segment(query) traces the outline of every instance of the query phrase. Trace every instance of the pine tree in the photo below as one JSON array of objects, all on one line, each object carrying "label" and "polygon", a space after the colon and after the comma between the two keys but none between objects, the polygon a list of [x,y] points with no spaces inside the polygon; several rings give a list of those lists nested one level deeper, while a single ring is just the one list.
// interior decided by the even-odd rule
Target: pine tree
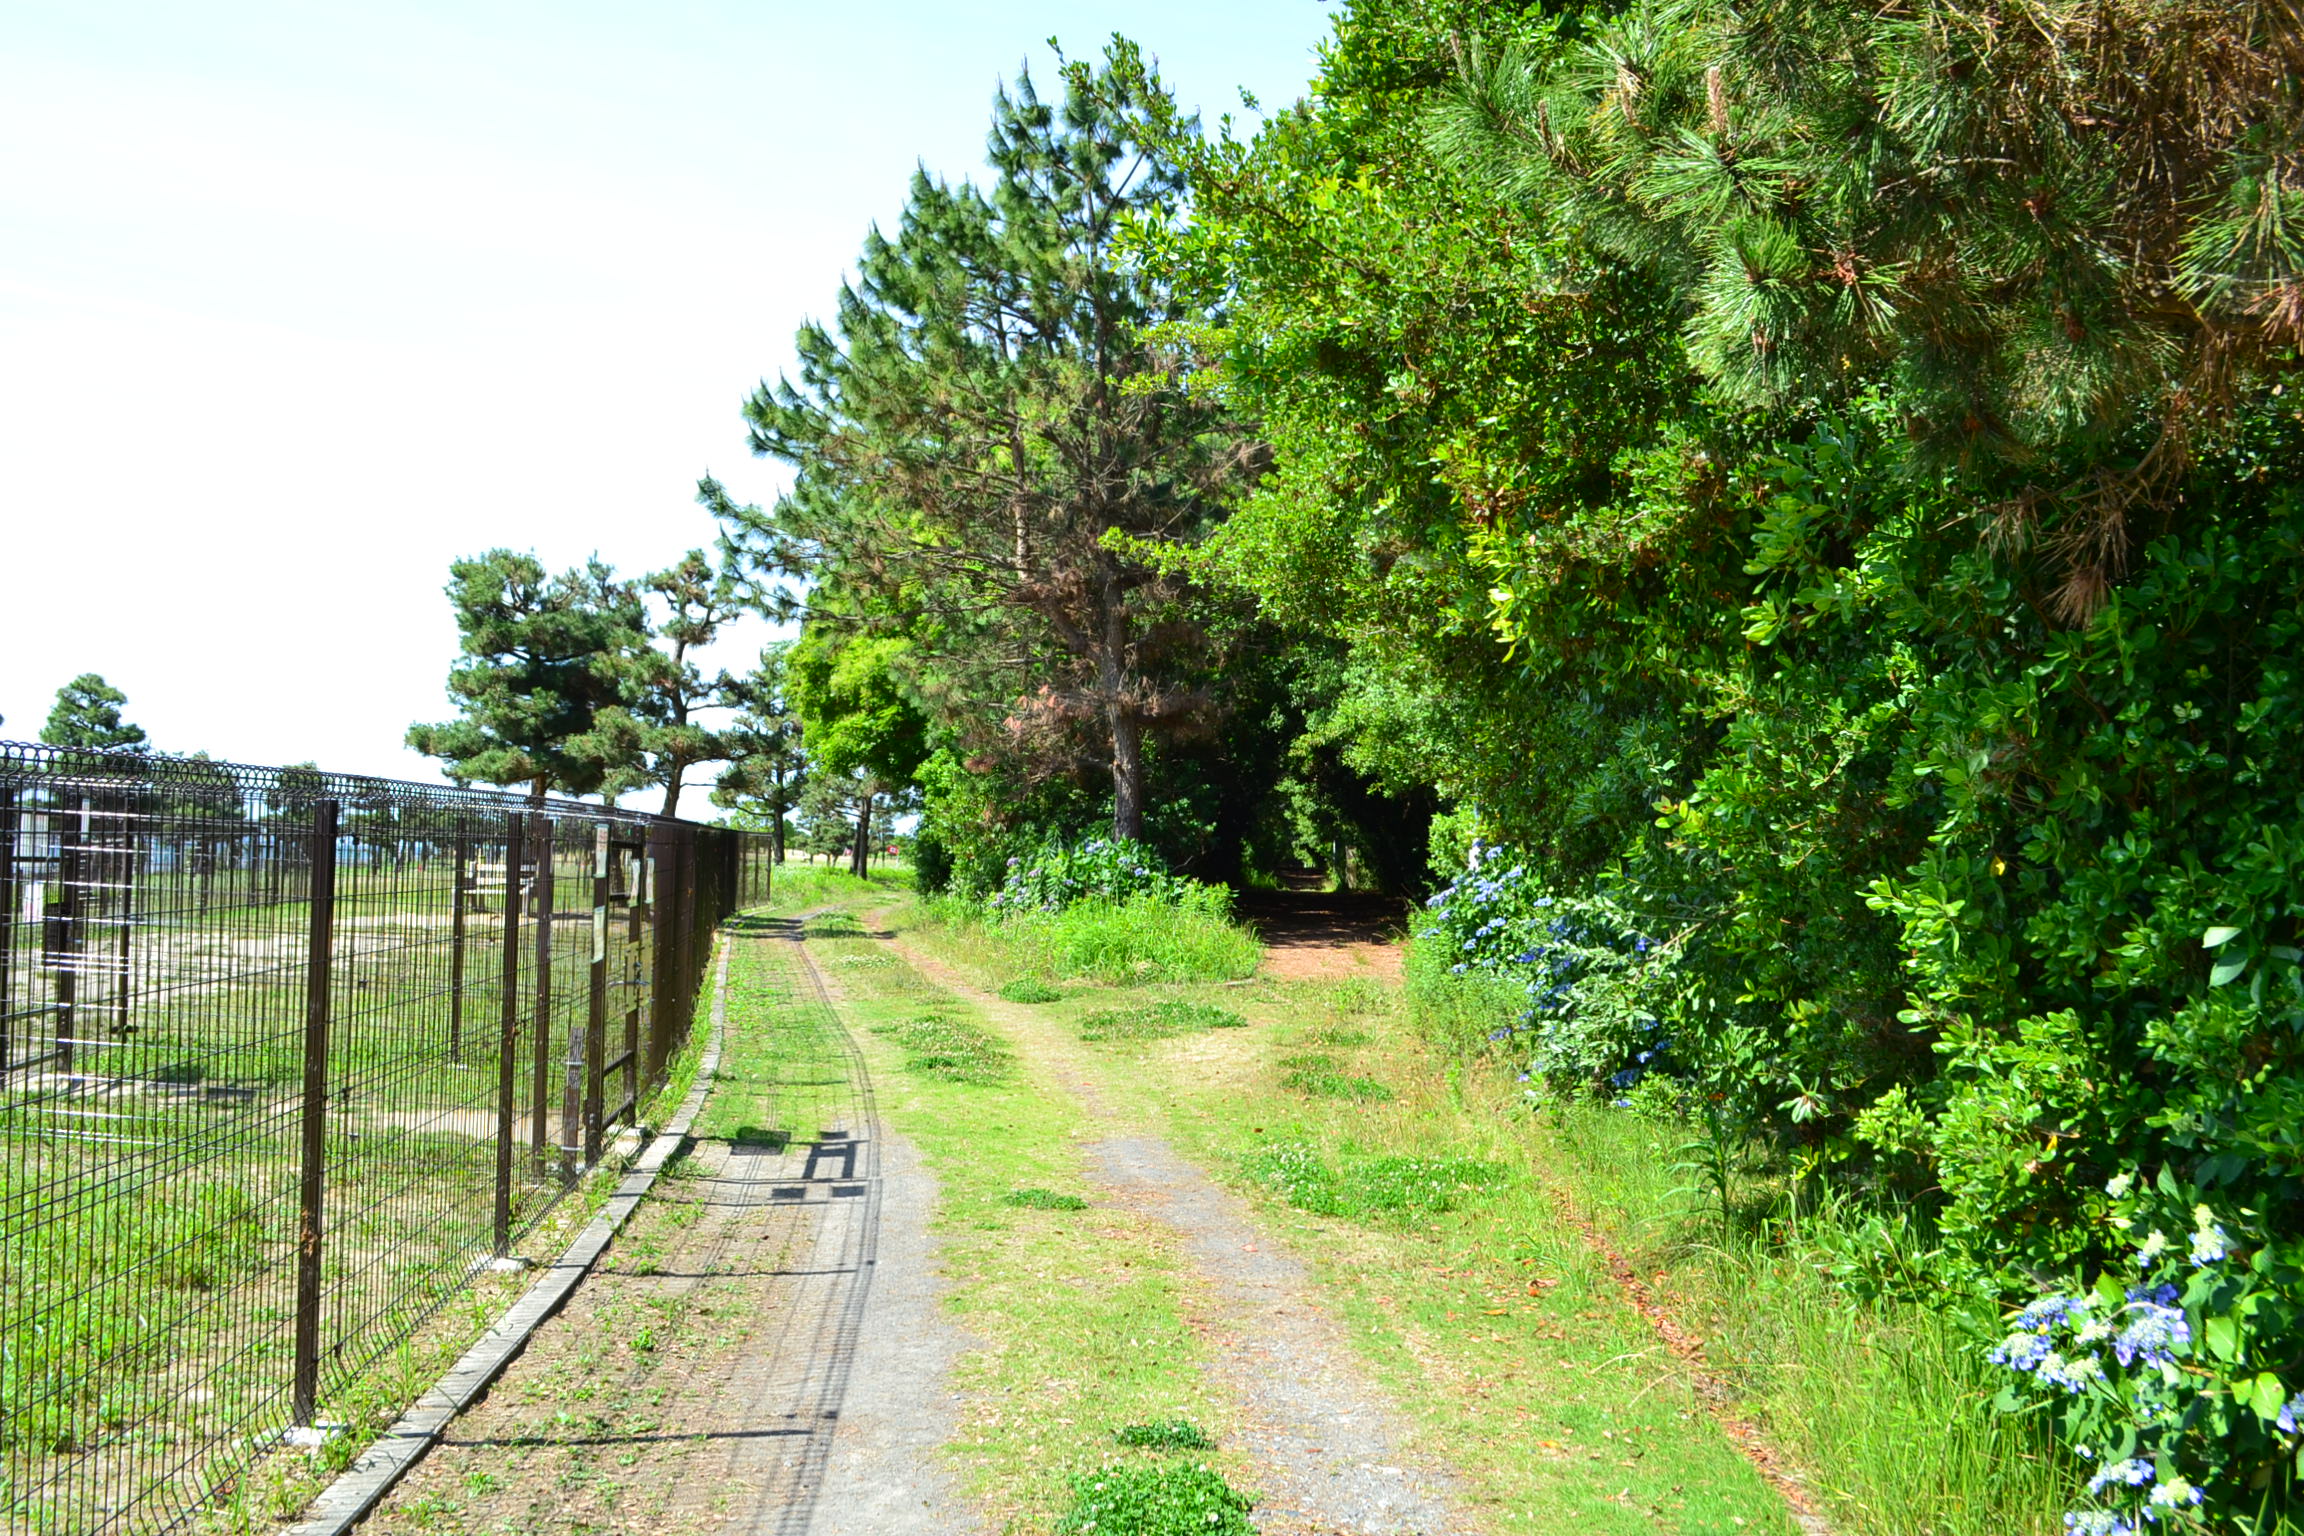
[{"label": "pine tree", "polygon": [[145,729],[125,721],[122,712],[127,696],[93,671],[79,676],[58,689],[55,702],[39,737],[41,743],[59,747],[116,751],[142,751],[149,745]]},{"label": "pine tree", "polygon": [[764,823],[774,840],[775,861],[784,860],[788,821],[808,782],[808,766],[799,718],[786,695],[788,642],[765,647],[754,672],[731,681],[725,699],[739,711],[734,722],[723,734],[729,761],[711,792],[714,805],[737,811],[740,825]]},{"label": "pine tree", "polygon": [[642,578],[641,589],[663,601],[666,618],[652,629],[652,644],[632,648],[625,657],[629,703],[604,711],[594,733],[613,762],[603,786],[613,795],[650,784],[664,788],[662,815],[677,816],[687,771],[700,764],[726,759],[731,752],[724,734],[705,725],[700,716],[733,703],[734,681],[724,670],[707,677],[693,659],[693,653],[711,644],[722,628],[749,605],[734,574],[716,566],[703,550],[690,550],[677,565]]},{"label": "pine tree", "polygon": [[1214,406],[1183,389],[1145,333],[1180,314],[1168,289],[1117,258],[1123,227],[1176,219],[1183,186],[1176,167],[1145,133],[1163,87],[1130,45],[1115,40],[1101,69],[1067,65],[1061,105],[1040,100],[1027,73],[996,98],[988,188],[916,177],[894,237],[873,231],[834,323],[799,333],[800,378],[764,387],[747,403],[754,449],[799,467],[796,487],[769,511],[734,506],[708,482],[705,491],[758,572],[837,580],[860,617],[909,639],[915,680],[956,735],[1019,747],[1047,774],[1099,759],[1111,776],[1116,834],[1143,833],[1146,733],[1184,729],[1206,717],[1208,700],[1189,678],[1208,641],[1163,550],[1197,541],[1218,517],[1214,494],[1237,477],[1245,458]]},{"label": "pine tree", "polygon": [[555,790],[576,796],[601,790],[624,749],[602,716],[633,701],[634,654],[647,645],[647,615],[638,594],[597,559],[550,578],[534,556],[501,549],[453,563],[447,589],[462,638],[462,655],[449,672],[448,693],[462,715],[451,722],[411,725],[406,738],[410,748],[443,760],[447,774],[458,783],[525,784],[536,801]]},{"label": "pine tree", "polygon": [[[1434,142],[1461,171],[1578,229],[1596,255],[1652,275],[1682,306],[1689,354],[1729,407],[1814,412],[1864,390],[1885,391],[1900,411],[1921,473],[1955,470],[1975,480],[2003,540],[2046,535],[2066,574],[2057,604],[2071,618],[2092,612],[2124,561],[2133,514],[2172,512],[2184,471],[2253,377],[2290,366],[2304,331],[2304,42],[2286,5],[2199,0],[2109,0],[2081,7],[1971,0],[1754,0],[1646,0],[1610,17],[1580,13],[1492,54],[1466,49],[1462,88],[1433,118]],[[1553,274],[1563,292],[1586,280],[1567,266]]]}]

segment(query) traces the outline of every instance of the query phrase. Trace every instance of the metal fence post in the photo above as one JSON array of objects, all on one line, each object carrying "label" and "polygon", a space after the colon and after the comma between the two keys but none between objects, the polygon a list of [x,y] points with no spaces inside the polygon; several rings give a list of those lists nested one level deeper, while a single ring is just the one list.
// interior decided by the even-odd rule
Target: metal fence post
[{"label": "metal fence post", "polygon": [[535,952],[535,1034],[532,1059],[532,1155],[539,1178],[548,1170],[550,1143],[548,1088],[551,1044],[553,885],[556,825],[550,817],[539,815],[532,818],[536,833],[537,853],[532,910],[536,923]]},{"label": "metal fence post", "polygon": [[519,989],[519,914],[525,829],[521,813],[506,815],[504,875],[505,891],[502,935],[494,1221],[494,1256],[500,1259],[508,1256],[510,1236]]},{"label": "metal fence post", "polygon": [[592,942],[587,1019],[584,1041],[583,1155],[587,1166],[597,1163],[602,1152],[604,1114],[608,961],[610,826],[603,821],[595,828],[592,900]]},{"label": "metal fence post", "polygon": [[311,873],[302,1095],[300,1213],[295,1303],[292,1420],[298,1426],[311,1426],[316,1412],[320,1342],[325,1141],[338,802],[324,799],[313,807],[310,838]]},{"label": "metal fence post", "polygon": [[633,1122],[638,1123],[644,1068],[641,1058],[641,999],[646,977],[642,943],[649,917],[650,894],[645,883],[651,866],[644,841],[632,853],[632,889],[629,895],[625,979],[628,995],[625,1013],[624,1050],[628,1108]]},{"label": "metal fence post", "polygon": [[13,785],[0,789],[0,1082],[4,1082],[10,1062],[11,1041],[8,1021],[13,990],[13,968],[19,900],[17,878],[19,809],[17,789]]},{"label": "metal fence post", "polygon": [[462,1062],[462,1051],[467,939],[468,873],[470,838],[460,818],[454,844],[455,867],[452,882],[452,902],[450,982],[449,1054],[451,1062]]}]

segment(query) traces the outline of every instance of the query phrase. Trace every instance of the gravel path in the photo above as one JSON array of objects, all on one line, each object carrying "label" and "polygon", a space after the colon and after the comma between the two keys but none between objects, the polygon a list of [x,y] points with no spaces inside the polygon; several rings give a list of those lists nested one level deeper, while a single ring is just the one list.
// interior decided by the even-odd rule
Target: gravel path
[{"label": "gravel path", "polygon": [[1318,1300],[1305,1267],[1268,1240],[1244,1202],[1120,1113],[1095,1084],[1104,1066],[1050,1019],[985,992],[934,957],[897,941],[896,947],[923,976],[970,1001],[999,1024],[1022,1053],[1046,1066],[1106,1135],[1082,1145],[1092,1171],[1119,1202],[1172,1228],[1214,1301],[1213,1313],[1193,1319],[1212,1339],[1211,1377],[1235,1403],[1256,1472],[1248,1481],[1260,1498],[1251,1520],[1268,1536],[1468,1536],[1481,1529],[1452,1505],[1447,1471],[1412,1450],[1409,1423],[1362,1367],[1341,1325]]}]

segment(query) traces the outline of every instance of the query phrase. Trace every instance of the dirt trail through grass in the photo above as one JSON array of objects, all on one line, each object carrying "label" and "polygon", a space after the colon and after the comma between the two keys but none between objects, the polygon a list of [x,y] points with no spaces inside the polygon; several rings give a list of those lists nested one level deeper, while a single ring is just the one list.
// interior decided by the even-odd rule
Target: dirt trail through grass
[{"label": "dirt trail through grass", "polygon": [[796,925],[761,924],[733,936],[730,1046],[691,1155],[679,1162],[606,1261],[486,1398],[362,1528],[365,1532],[774,1533],[969,1532],[934,1451],[953,1433],[951,1398],[940,1387],[959,1338],[939,1317],[926,1219],[936,1192],[910,1145],[885,1137],[862,1062],[800,950]]},{"label": "dirt trail through grass", "polygon": [[1432,1536],[1480,1529],[1451,1503],[1453,1477],[1416,1439],[1413,1427],[1363,1369],[1337,1320],[1319,1303],[1304,1266],[1274,1243],[1244,1203],[1178,1154],[1159,1134],[1124,1114],[1098,1086],[1102,1066],[1048,1016],[1002,1001],[919,949],[898,942],[895,948],[919,975],[990,1017],[1027,1060],[1064,1085],[1079,1102],[1095,1134],[1080,1145],[1092,1178],[1120,1205],[1171,1230],[1193,1271],[1188,1290],[1201,1300],[1186,1316],[1205,1347],[1205,1371],[1228,1402],[1258,1501],[1254,1523],[1268,1536],[1329,1536],[1333,1533]]}]

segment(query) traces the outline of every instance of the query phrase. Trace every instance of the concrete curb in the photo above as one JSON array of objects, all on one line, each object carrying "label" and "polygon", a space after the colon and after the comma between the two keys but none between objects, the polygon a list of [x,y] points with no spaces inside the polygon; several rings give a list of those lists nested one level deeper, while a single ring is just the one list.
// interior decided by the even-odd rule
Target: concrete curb
[{"label": "concrete curb", "polygon": [[722,1051],[726,1027],[728,951],[724,943],[716,964],[710,1035],[693,1087],[669,1124],[637,1156],[606,1203],[553,1265],[542,1271],[521,1298],[423,1397],[322,1492],[299,1523],[283,1528],[282,1536],[345,1536],[439,1440],[460,1412],[480,1397],[522,1350],[538,1328],[561,1308],[650,1190],[664,1165],[685,1141],[711,1085]]}]

